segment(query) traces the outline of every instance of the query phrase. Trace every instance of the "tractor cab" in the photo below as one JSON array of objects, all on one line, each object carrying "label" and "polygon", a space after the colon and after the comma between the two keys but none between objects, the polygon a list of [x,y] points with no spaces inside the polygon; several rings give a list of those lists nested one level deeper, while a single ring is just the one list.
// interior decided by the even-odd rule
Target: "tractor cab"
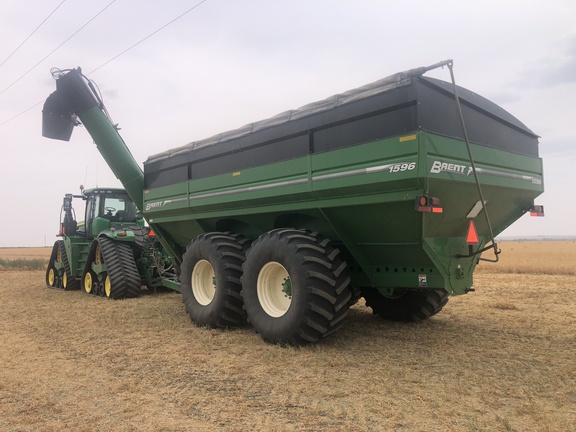
[{"label": "tractor cab", "polygon": [[[71,237],[79,236],[89,238],[97,237],[103,231],[111,229],[123,229],[136,226],[144,226],[144,221],[135,204],[124,189],[114,188],[97,188],[85,190],[81,187],[81,195],[66,194],[63,201],[60,220],[60,235]],[[74,198],[85,200],[85,221],[77,221],[76,214],[72,204]]]},{"label": "tractor cab", "polygon": [[144,226],[144,221],[135,204],[124,189],[109,188],[103,189],[98,188],[83,191],[83,196],[86,201],[85,222],[84,226],[85,232],[88,237],[96,237],[103,231],[110,229],[123,229],[136,226]]}]

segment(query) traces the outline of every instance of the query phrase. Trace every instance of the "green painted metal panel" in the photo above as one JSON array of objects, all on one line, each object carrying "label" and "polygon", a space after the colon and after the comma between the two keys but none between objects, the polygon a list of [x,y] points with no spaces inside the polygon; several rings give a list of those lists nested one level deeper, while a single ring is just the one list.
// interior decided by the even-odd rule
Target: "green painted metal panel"
[{"label": "green painted metal panel", "polygon": [[[400,81],[395,77],[348,94],[352,99],[333,106],[333,98],[314,105],[316,111],[303,110],[310,116],[293,122],[292,115],[258,123],[258,127],[271,133],[254,142],[247,138],[254,132],[254,125],[228,134],[229,141],[214,140],[165,152],[149,161],[149,182],[159,187],[144,189],[144,176],[117,131],[82,78],[79,70],[58,78],[57,95],[51,95],[45,106],[46,119],[65,120],[72,113],[77,113],[95,141],[100,152],[156,232],[166,252],[178,263],[188,242],[203,232],[230,230],[253,239],[270,229],[290,226],[317,231],[330,238],[341,248],[351,269],[354,285],[383,288],[442,288],[453,294],[463,293],[470,288],[477,257],[459,258],[470,251],[465,236],[469,222],[474,220],[481,242],[473,250],[479,249],[489,240],[488,215],[496,235],[525,213],[544,189],[541,159],[537,157],[537,137],[514,118],[490,102],[462,88],[463,114],[470,126],[470,136],[482,145],[472,143],[471,150],[487,207],[481,210],[474,174],[465,143],[458,139],[460,128],[452,109],[453,95],[437,80],[419,78],[423,70],[406,76],[416,81]],[[443,209],[442,213],[420,213],[415,210],[415,199],[423,194],[439,198]],[[74,122],[69,121],[64,131],[44,126],[50,137],[65,139]],[[235,167],[242,155],[242,169]],[[367,89],[379,89],[359,97]],[[77,94],[63,105],[62,99]],[[267,157],[258,158],[265,150]]]},{"label": "green painted metal panel", "polygon": [[89,249],[91,244],[91,240],[85,237],[75,236],[64,236],[63,239],[66,252],[69,262],[71,275],[72,274],[75,279],[81,279],[82,273],[87,257]]},{"label": "green painted metal panel", "polygon": [[[317,201],[336,199],[341,200],[346,197],[356,197],[380,193],[382,180],[388,181],[389,188],[400,190],[413,187],[417,183],[416,172],[417,147],[413,143],[410,149],[405,145],[394,150],[389,154],[385,153],[387,146],[396,138],[324,154],[314,155],[295,160],[248,169],[241,171],[188,182],[188,191],[180,184],[145,191],[145,212],[148,217],[159,223],[170,217],[193,214],[195,219],[200,219],[203,214],[231,210],[235,212],[250,212],[257,207],[262,210],[274,205],[280,208],[301,202],[303,207],[317,207]],[[393,173],[390,170],[397,166],[399,170],[405,164],[404,170]],[[339,204],[333,203],[326,205],[333,206]],[[390,182],[390,175],[395,183]]]},{"label": "green painted metal panel", "polygon": [[93,219],[92,226],[91,235],[92,237],[96,237],[102,232],[110,228],[111,223],[109,219],[102,217],[96,217]]},{"label": "green painted metal panel", "polygon": [[[355,284],[384,287],[443,288],[454,294],[463,293],[471,287],[476,258],[455,258],[455,254],[468,254],[465,236],[470,218],[466,217],[479,200],[464,142],[420,131],[409,134],[300,158],[144,191],[145,212],[149,220],[160,226],[183,247],[201,232],[216,230],[230,230],[254,238],[266,231],[281,226],[293,226],[321,232],[341,246],[348,258]],[[471,145],[492,224],[497,234],[528,210],[534,199],[543,191],[541,159],[481,146]],[[441,198],[443,214],[415,212],[414,201],[421,193]],[[479,234],[485,241],[487,234],[487,227],[481,211],[474,218]]]}]

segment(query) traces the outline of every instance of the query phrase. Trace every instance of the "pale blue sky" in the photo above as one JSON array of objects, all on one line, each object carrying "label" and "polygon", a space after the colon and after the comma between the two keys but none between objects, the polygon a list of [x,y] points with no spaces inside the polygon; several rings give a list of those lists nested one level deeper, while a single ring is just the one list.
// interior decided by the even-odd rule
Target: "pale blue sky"
[{"label": "pale blue sky", "polygon": [[[139,163],[149,155],[249,123],[366,84],[396,72],[453,58],[457,83],[488,98],[513,114],[541,137],[540,150],[545,166],[545,194],[536,201],[546,206],[546,218],[523,217],[503,235],[576,235],[572,220],[576,207],[571,188],[576,170],[576,131],[573,126],[576,89],[576,32],[573,25],[576,3],[572,0],[529,1],[425,1],[309,0],[271,1],[209,0],[117,59],[98,68],[117,55],[201,1],[117,0],[61,47],[42,60],[113,0],[66,1],[11,58],[0,67],[0,183],[3,187],[0,247],[52,245],[57,231],[63,193],[78,192],[78,186],[120,186],[103,161],[85,130],[77,128],[69,144],[41,138],[41,103],[54,89],[50,67],[69,68],[79,66],[99,85],[112,118],[122,127],[121,133]],[[4,61],[63,0],[0,0],[0,64]],[[438,70],[431,75],[449,81],[448,70]]]}]

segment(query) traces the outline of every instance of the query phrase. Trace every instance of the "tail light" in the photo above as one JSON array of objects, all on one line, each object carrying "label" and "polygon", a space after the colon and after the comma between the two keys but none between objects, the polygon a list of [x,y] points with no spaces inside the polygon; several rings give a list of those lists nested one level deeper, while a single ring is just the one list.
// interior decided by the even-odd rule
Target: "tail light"
[{"label": "tail light", "polygon": [[544,206],[542,205],[533,205],[530,209],[530,216],[539,217],[544,217]]},{"label": "tail light", "polygon": [[416,198],[415,205],[415,209],[420,212],[442,213],[443,209],[439,198],[427,196],[428,195],[423,195]]}]

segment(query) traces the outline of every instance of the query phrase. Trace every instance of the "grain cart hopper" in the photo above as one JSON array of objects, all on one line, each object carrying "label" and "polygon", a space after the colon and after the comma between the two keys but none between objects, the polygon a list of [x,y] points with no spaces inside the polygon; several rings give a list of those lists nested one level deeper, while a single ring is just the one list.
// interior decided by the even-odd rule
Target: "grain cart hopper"
[{"label": "grain cart hopper", "polygon": [[[56,73],[57,89],[45,103],[43,133],[48,137],[67,140],[78,120],[83,123],[116,176],[120,179],[178,269],[183,300],[192,321],[201,326],[226,327],[250,322],[266,341],[296,345],[319,340],[340,328],[351,304],[362,295],[375,314],[396,321],[419,321],[440,312],[450,295],[464,294],[472,289],[473,272],[480,259],[496,260],[499,251],[493,238],[528,211],[537,211],[533,200],[543,192],[542,162],[538,155],[538,137],[514,117],[487,99],[454,84],[451,60],[428,67],[402,72],[362,87],[217,135],[148,157],[143,172],[131,156],[95,91],[78,69]],[[452,83],[423,76],[431,67],[449,66]],[[493,251],[487,259],[480,255]]]}]

